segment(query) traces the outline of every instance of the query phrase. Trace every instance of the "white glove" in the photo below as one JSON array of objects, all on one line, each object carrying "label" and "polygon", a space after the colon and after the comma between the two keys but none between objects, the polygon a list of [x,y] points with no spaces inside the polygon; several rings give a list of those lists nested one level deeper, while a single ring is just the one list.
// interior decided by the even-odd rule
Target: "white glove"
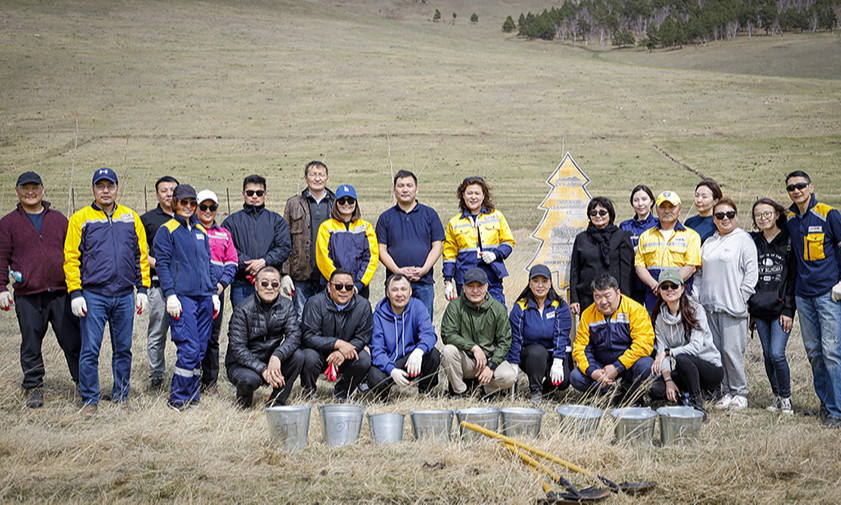
[{"label": "white glove", "polygon": [[137,314],[142,314],[148,307],[148,296],[144,293],[136,293],[136,304]]},{"label": "white glove", "polygon": [[841,302],[841,282],[840,282],[833,286],[833,287],[831,291],[831,300],[834,302]]},{"label": "white glove", "polygon": [[85,317],[87,310],[86,302],[83,296],[81,296],[76,298],[71,301],[71,310],[73,314],[77,317]]},{"label": "white glove", "polygon": [[182,311],[182,307],[177,295],[174,294],[167,297],[166,304],[166,309],[168,314],[175,319],[179,319]]},{"label": "white glove", "polygon": [[11,306],[13,303],[12,297],[12,293],[8,291],[3,291],[5,292],[0,293],[0,309],[7,311],[10,310]]},{"label": "white glove", "polygon": [[563,382],[564,378],[564,373],[563,358],[554,358],[553,363],[550,370],[550,378],[553,385],[558,386]]},{"label": "white glove", "polygon": [[451,281],[447,283],[445,283],[445,295],[446,299],[451,301],[452,300],[456,298],[456,291]]},{"label": "white glove", "polygon": [[406,374],[402,369],[394,368],[390,374],[391,378],[393,379],[394,383],[401,387],[405,387],[411,384]]},{"label": "white glove", "polygon": [[213,312],[213,318],[215,319],[217,316],[219,312],[220,306],[220,299],[218,295],[214,294],[213,296],[212,294]]},{"label": "white glove", "polygon": [[405,368],[409,377],[416,377],[420,374],[423,355],[423,350],[416,348],[410,354],[406,362]]},{"label": "white glove", "polygon": [[288,296],[293,296],[295,291],[294,282],[290,275],[284,275],[281,280],[281,287],[284,294]]},{"label": "white glove", "polygon": [[484,252],[483,252],[481,257],[485,264],[489,264],[493,263],[496,259],[497,257],[496,253],[495,253],[491,251],[486,251]]}]

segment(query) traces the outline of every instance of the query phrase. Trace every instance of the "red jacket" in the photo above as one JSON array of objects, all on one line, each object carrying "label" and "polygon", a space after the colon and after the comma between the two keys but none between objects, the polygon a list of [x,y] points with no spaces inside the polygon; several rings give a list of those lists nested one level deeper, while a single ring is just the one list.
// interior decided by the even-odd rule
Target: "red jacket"
[{"label": "red jacket", "polygon": [[67,290],[63,268],[64,258],[64,242],[69,220],[59,211],[50,209],[50,202],[42,202],[45,209],[43,215],[42,234],[39,235],[19,202],[17,209],[0,219],[0,280],[0,292],[8,290],[6,281],[10,269],[22,273],[22,282],[15,282],[13,286],[16,294],[25,295],[57,290]]}]

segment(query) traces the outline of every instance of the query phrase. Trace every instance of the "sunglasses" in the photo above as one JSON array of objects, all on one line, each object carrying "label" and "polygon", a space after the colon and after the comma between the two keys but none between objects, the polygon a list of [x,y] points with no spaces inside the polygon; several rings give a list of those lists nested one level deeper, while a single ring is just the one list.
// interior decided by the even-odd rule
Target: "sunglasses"
[{"label": "sunglasses", "polygon": [[332,286],[338,291],[346,291],[351,292],[355,288],[354,284],[331,283]]},{"label": "sunglasses", "polygon": [[354,198],[350,197],[343,197],[339,199],[338,198],[337,203],[340,205],[345,205],[354,204],[356,200]]},{"label": "sunglasses", "polygon": [[198,204],[195,200],[191,199],[186,199],[184,200],[179,200],[179,204],[182,206],[189,206],[194,207]]},{"label": "sunglasses", "polygon": [[270,284],[272,288],[277,289],[280,285],[281,284],[277,281],[273,281],[269,282],[268,280],[264,280],[260,283],[262,287],[266,288],[270,286]]},{"label": "sunglasses", "polygon": [[734,219],[736,215],[736,211],[728,211],[726,212],[718,212],[714,214],[714,217],[719,221],[724,219],[725,217],[730,220]]},{"label": "sunglasses", "polygon": [[589,216],[592,217],[600,216],[601,217],[607,216],[609,212],[606,210],[603,209],[599,210],[593,210],[589,212]]},{"label": "sunglasses", "polygon": [[660,285],[660,290],[665,291],[672,291],[677,290],[680,286],[681,285],[670,282],[665,282],[661,284]]},{"label": "sunglasses", "polygon": [[207,211],[216,212],[218,208],[218,205],[214,204],[209,205],[203,204],[199,205],[199,207],[200,211]]},{"label": "sunglasses", "polygon": [[758,220],[763,220],[772,218],[774,214],[774,212],[768,211],[764,212],[754,214],[754,218]]},{"label": "sunglasses", "polygon": [[265,194],[266,190],[247,190],[246,189],[245,194],[250,197],[255,195],[256,193],[256,196],[261,197]]},{"label": "sunglasses", "polygon": [[791,184],[787,185],[786,188],[788,192],[792,192],[796,190],[802,190],[806,188],[809,184],[810,183],[802,182],[798,182],[800,183]]}]

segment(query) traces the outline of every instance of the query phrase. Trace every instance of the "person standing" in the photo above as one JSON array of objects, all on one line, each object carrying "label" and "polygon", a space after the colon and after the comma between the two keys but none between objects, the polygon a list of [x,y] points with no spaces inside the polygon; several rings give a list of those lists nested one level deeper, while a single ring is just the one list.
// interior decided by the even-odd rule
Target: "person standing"
[{"label": "person standing", "polygon": [[258,175],[250,175],[244,178],[242,195],[244,199],[243,209],[233,213],[223,221],[222,226],[230,232],[238,254],[238,269],[231,286],[230,299],[233,307],[255,291],[253,284],[257,272],[267,265],[272,266],[279,270],[290,254],[291,246],[289,230],[286,222],[281,215],[265,208],[265,203],[267,194],[266,179]]},{"label": "person standing", "polygon": [[91,418],[96,412],[100,397],[98,368],[99,356],[105,324],[109,324],[111,334],[113,382],[111,400],[127,410],[131,410],[127,400],[130,386],[131,356],[131,344],[133,325],[133,307],[141,314],[148,306],[147,290],[150,286],[150,278],[145,231],[139,217],[132,209],[116,203],[119,191],[117,174],[109,168],[101,168],[94,172],[92,180],[93,203],[77,211],[70,217],[64,248],[64,271],[73,314],[81,318],[81,346],[79,366],[79,383],[83,403],[82,416]]},{"label": "person standing", "polygon": [[716,225],[713,218],[713,207],[722,199],[723,195],[719,185],[714,179],[706,178],[699,182],[696,186],[694,196],[694,203],[698,214],[685,220],[685,226],[694,230],[699,234],[702,244],[716,232]]},{"label": "person standing", "polygon": [[841,427],[841,331],[841,214],[838,209],[818,201],[814,194],[814,187],[808,174],[802,171],[793,171],[786,178],[786,189],[793,203],[787,216],[787,225],[796,259],[796,277],[795,298],[800,321],[802,338],[812,370],[815,391],[821,402],[820,410],[807,412],[807,415],[819,415],[823,420],[823,427],[836,429]]},{"label": "person standing", "polygon": [[[622,230],[629,232],[635,255],[637,250],[640,235],[647,230],[656,226],[659,224],[659,219],[653,214],[655,198],[651,190],[647,185],[638,185],[631,191],[630,201],[635,213],[635,217],[622,222],[619,226]],[[636,274],[632,275],[631,297],[640,304],[645,304],[645,294],[647,287],[642,282]]]},{"label": "person standing", "polygon": [[445,234],[440,218],[434,209],[418,202],[417,197],[418,191],[417,178],[411,171],[401,170],[395,175],[393,189],[397,204],[381,214],[376,225],[380,259],[387,269],[387,278],[395,273],[404,274],[411,282],[412,296],[423,302],[432,319],[433,315],[434,289],[433,266],[441,256]]},{"label": "person standing", "polygon": [[150,268],[151,284],[148,294],[149,304],[147,334],[147,357],[150,369],[148,376],[150,381],[149,390],[156,393],[161,391],[163,387],[163,379],[166,368],[165,357],[166,338],[169,327],[169,318],[166,312],[166,302],[161,291],[160,282],[156,269],[156,256],[153,242],[158,229],[173,217],[172,200],[172,194],[179,181],[173,177],[166,174],[155,182],[156,197],[159,205],[144,214],[140,218],[145,230],[147,242],[148,259]]},{"label": "person standing", "polygon": [[223,319],[224,305],[223,293],[227,286],[231,283],[236,272],[238,263],[237,254],[230,233],[215,222],[218,209],[218,196],[211,190],[202,190],[197,194],[198,207],[197,214],[198,220],[205,229],[209,242],[211,258],[211,264],[217,280],[216,289],[220,304],[217,315],[213,320],[210,337],[201,367],[200,390],[212,395],[218,393],[217,383],[219,370],[219,336]]},{"label": "person standing", "polygon": [[300,323],[306,301],[310,297],[323,290],[321,275],[316,263],[316,247],[318,231],[321,224],[331,217],[331,211],[335,201],[335,194],[325,186],[329,180],[327,165],[319,161],[311,161],[305,166],[304,177],[307,187],[300,195],[296,195],[287,200],[283,215],[289,227],[291,240],[291,251],[281,270],[283,276],[281,281],[284,294],[291,297]]},{"label": "person standing", "polygon": [[19,274],[14,283],[14,298],[5,283],[0,283],[0,309],[7,311],[14,305],[21,334],[20,362],[24,376],[22,387],[27,393],[26,405],[30,408],[38,408],[44,405],[42,388],[45,370],[41,348],[49,324],[51,324],[59,345],[65,356],[72,380],[77,384],[79,380],[79,356],[81,344],[79,321],[72,313],[63,271],[63,247],[68,220],[61,212],[51,209],[49,202],[43,200],[44,186],[39,175],[34,172],[25,172],[18,177],[15,189],[19,202],[16,209],[0,219],[0,271],[4,274],[10,270]]}]

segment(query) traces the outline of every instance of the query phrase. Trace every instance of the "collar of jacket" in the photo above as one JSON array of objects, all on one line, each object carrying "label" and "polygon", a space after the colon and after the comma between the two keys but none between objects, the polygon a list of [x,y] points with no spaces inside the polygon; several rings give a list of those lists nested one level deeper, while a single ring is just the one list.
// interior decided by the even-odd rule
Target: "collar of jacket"
[{"label": "collar of jacket", "polygon": [[117,211],[119,206],[120,205],[115,202],[111,214],[107,214],[104,209],[99,206],[95,200],[91,205],[92,208],[97,211],[102,212],[108,216],[108,217],[113,216]]},{"label": "collar of jacket", "polygon": [[336,303],[329,294],[329,292],[325,291],[325,296],[328,302],[326,305],[328,310],[332,312],[346,312],[350,311],[354,308],[356,303],[359,296],[358,294],[354,294],[343,309],[340,311]]},{"label": "collar of jacket", "polygon": [[[186,226],[187,222],[187,219],[177,214],[173,214],[173,218],[178,222],[180,226]],[[191,226],[195,226],[199,222],[197,217],[194,213],[189,219]]]},{"label": "collar of jacket", "polygon": [[[538,309],[535,298],[527,297],[525,300],[525,304],[521,302],[521,308],[531,308],[536,310]],[[547,309],[555,310],[560,305],[560,301],[556,299],[547,304],[548,303],[544,302],[544,311]]]},{"label": "collar of jacket", "polygon": [[[335,195],[334,194],[330,189],[325,187],[325,191],[326,193],[324,198],[329,199],[327,200],[331,201],[335,199]],[[304,188],[301,194],[302,197],[307,201],[310,197],[310,193],[309,188]],[[314,197],[313,200],[314,202]]]},{"label": "collar of jacket", "polygon": [[[686,229],[682,223],[678,220],[677,220],[674,227],[674,231],[681,231]],[[660,221],[656,226],[657,230],[662,230],[662,223]]]},{"label": "collar of jacket", "polygon": [[[806,214],[810,210],[816,206],[818,202],[816,197],[813,193],[810,198],[809,207],[808,205],[807,211],[803,213]],[[796,203],[792,203],[793,204],[789,207],[789,211],[798,216],[801,216],[799,209]]]},{"label": "collar of jacket", "polygon": [[265,204],[257,205],[252,205],[245,203],[243,205],[243,209],[248,213],[257,214],[261,212],[265,207]]},{"label": "collar of jacket", "polygon": [[[42,214],[46,214],[46,213],[50,208],[51,205],[50,202],[42,200],[41,204],[43,208]],[[22,204],[19,202],[15,208],[25,216],[28,214],[24,209]]]},{"label": "collar of jacket", "polygon": [[413,305],[413,299],[410,297],[409,301],[403,311],[399,316],[394,313],[388,298],[386,296],[376,305],[375,312],[393,322],[400,318],[407,319],[409,315],[411,306]]},{"label": "collar of jacket", "polygon": [[[481,206],[479,213],[475,215],[477,218],[482,215],[485,214],[490,214],[490,212],[488,212],[484,206]],[[467,218],[473,215],[469,210],[464,210],[461,215],[462,218]]]},{"label": "collar of jacket", "polygon": [[486,312],[489,308],[492,298],[490,294],[486,293],[482,305],[478,307],[466,297],[466,293],[462,290],[462,294],[458,296],[460,297],[462,305],[468,309],[473,310],[477,312]]}]

